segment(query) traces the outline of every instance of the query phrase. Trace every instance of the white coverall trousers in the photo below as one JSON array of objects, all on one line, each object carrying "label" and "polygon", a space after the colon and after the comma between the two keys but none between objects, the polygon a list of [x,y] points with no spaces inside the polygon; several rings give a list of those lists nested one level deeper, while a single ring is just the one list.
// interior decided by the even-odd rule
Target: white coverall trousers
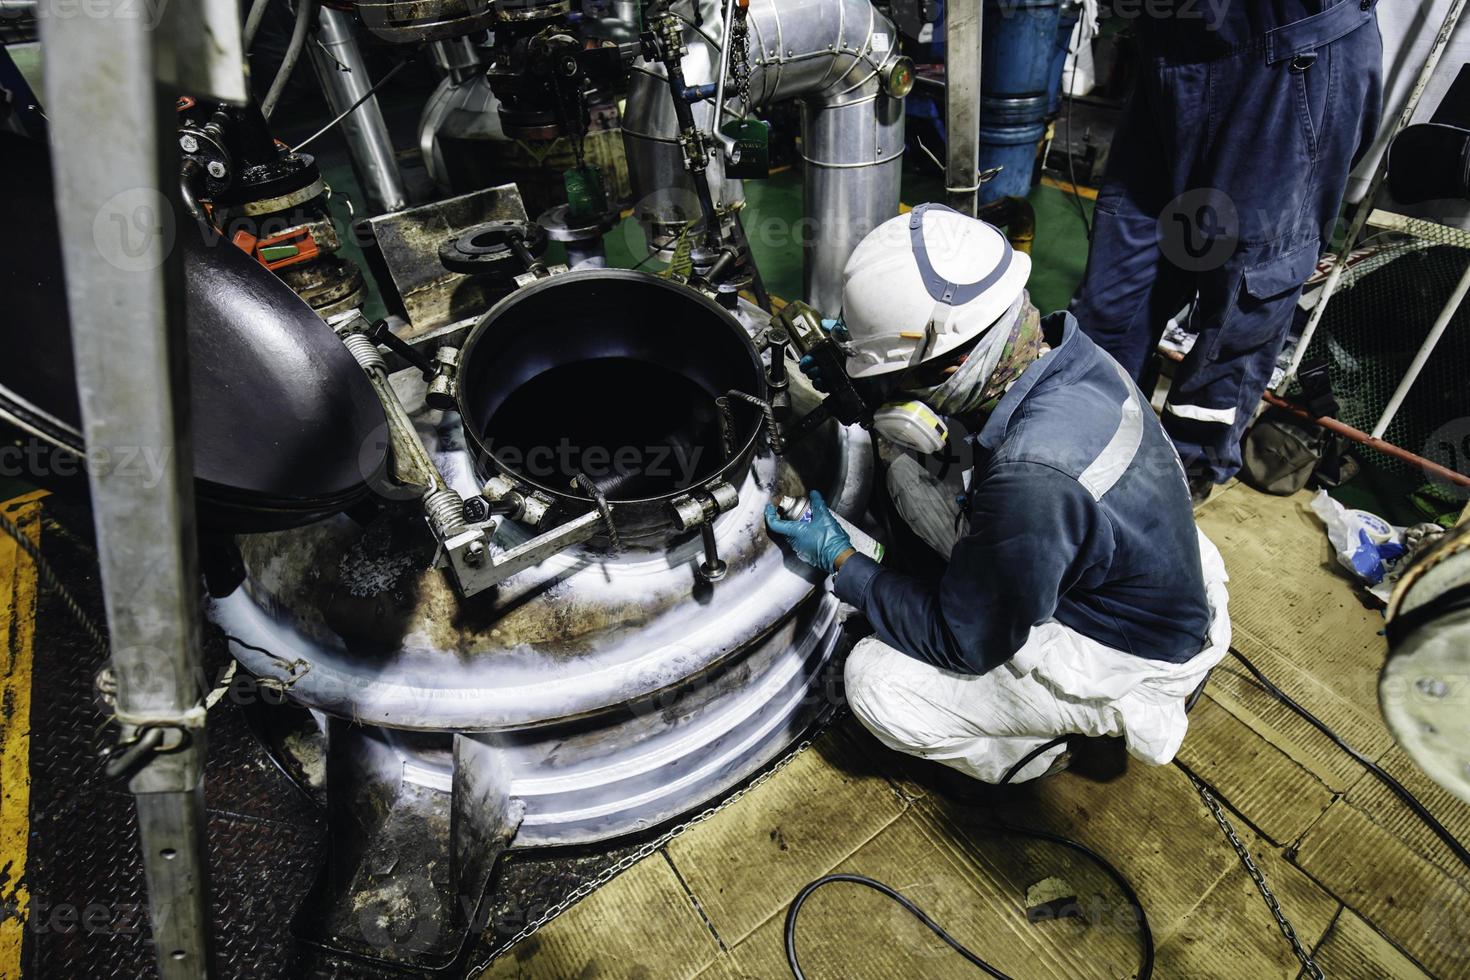
[{"label": "white coverall trousers", "polygon": [[[1153,765],[1170,762],[1187,732],[1186,699],[1227,652],[1230,640],[1225,568],[1217,548],[1200,532],[1199,539],[1205,583],[1213,617],[1207,646],[1189,661],[1178,664],[1147,660],[1109,647],[1053,620],[1034,626],[1027,641],[1010,661],[984,675],[963,674],[927,665],[870,636],[857,644],[848,658],[844,675],[848,702],[856,717],[883,743],[894,750],[943,763],[980,780],[995,783],[1026,754],[1059,735],[1123,736],[1130,754]],[[959,536],[959,507],[952,494],[908,455],[889,466],[888,486],[898,512],[923,540],[947,558]],[[1019,782],[1042,775],[1066,747],[1060,745],[1027,764],[1013,780]]]}]

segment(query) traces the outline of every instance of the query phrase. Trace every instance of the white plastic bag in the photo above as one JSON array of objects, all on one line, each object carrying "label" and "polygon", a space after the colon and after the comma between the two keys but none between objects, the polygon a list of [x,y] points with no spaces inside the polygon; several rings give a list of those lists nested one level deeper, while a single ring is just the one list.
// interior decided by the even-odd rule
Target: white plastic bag
[{"label": "white plastic bag", "polygon": [[[1370,586],[1391,586],[1391,581],[1385,579],[1407,551],[1402,540],[1402,528],[1396,527],[1369,513],[1348,509],[1319,489],[1310,506],[1324,523],[1339,562],[1358,579]],[[1371,589],[1377,596],[1379,589]]]},{"label": "white plastic bag", "polygon": [[1070,37],[1069,51],[1064,64],[1062,79],[1062,92],[1068,96],[1081,96],[1091,92],[1095,85],[1095,64],[1091,41],[1097,35],[1098,5],[1097,0],[1084,0],[1083,9]]}]

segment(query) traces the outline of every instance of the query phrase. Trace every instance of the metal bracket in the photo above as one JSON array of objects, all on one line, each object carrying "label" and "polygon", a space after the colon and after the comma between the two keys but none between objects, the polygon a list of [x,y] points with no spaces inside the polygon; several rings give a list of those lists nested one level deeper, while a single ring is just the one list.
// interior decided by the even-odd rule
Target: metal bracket
[{"label": "metal bracket", "polygon": [[516,275],[513,280],[517,288],[528,286],[543,279],[568,272],[569,268],[564,263],[548,266],[542,266],[540,271],[530,271]]},{"label": "metal bracket", "polygon": [[727,574],[728,566],[719,556],[713,521],[721,514],[732,510],[739,502],[738,490],[728,482],[720,481],[675,499],[671,504],[676,524],[680,530],[687,531],[697,527],[701,533],[705,557],[697,569],[701,579],[708,583],[719,581]]},{"label": "metal bracket", "polygon": [[442,542],[451,569],[462,593],[468,597],[499,584],[511,576],[541,563],[566,549],[595,537],[604,527],[603,516],[597,511],[593,510],[558,526],[515,547],[493,555],[487,554],[476,563],[469,560],[467,552],[473,543],[483,541],[483,530],[471,528]]},{"label": "metal bracket", "polygon": [[456,347],[445,345],[436,350],[433,360],[435,372],[429,383],[426,396],[426,403],[431,407],[442,410],[456,410],[457,404],[460,358],[460,351]]}]

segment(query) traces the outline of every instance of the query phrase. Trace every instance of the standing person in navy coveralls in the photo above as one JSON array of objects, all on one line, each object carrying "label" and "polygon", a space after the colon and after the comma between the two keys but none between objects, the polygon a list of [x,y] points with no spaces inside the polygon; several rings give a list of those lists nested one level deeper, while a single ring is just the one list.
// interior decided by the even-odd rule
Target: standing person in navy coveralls
[{"label": "standing person in navy coveralls", "polygon": [[1189,0],[1150,0],[1137,11],[1136,29],[1143,61],[1141,77],[1114,138],[1105,183],[1099,195],[1086,277],[1070,308],[1084,332],[1140,380],[1167,320],[1192,299],[1197,341],[1177,369],[1164,413],[1165,426],[1186,466],[1196,501],[1240,469],[1240,439],[1267,385],[1291,324],[1296,300],[1330,238],[1354,157],[1372,141],[1380,111],[1381,45],[1373,0],[1230,0],[1217,6]]}]

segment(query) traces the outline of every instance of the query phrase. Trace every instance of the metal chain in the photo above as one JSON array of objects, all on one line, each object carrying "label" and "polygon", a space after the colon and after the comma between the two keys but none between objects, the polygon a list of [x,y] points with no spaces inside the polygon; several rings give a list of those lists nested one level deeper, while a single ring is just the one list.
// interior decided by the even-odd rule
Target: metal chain
[{"label": "metal chain", "polygon": [[[741,102],[741,114],[751,112],[749,92],[752,72],[750,68],[748,55],[749,41],[747,10],[737,3],[734,8],[734,22],[731,27],[730,40],[731,49],[730,73]],[[722,117],[723,107],[716,107],[716,129]]]},{"label": "metal chain", "polygon": [[732,805],[782,771],[837,719],[840,712],[830,718],[767,770],[731,796],[678,824],[658,838],[645,844],[583,883],[517,932],[507,943],[472,970],[468,976],[477,976],[489,967],[496,959],[505,954],[577,903],[643,859],[651,856],[676,838]]},{"label": "metal chain", "polygon": [[1294,954],[1301,964],[1307,976],[1315,980],[1324,980],[1324,974],[1302,943],[1267,882],[1263,873],[1238,835],[1218,801],[1200,779],[1186,770],[1191,781],[1208,809],[1223,832],[1265,901],[1280,931],[1290,945]]}]

